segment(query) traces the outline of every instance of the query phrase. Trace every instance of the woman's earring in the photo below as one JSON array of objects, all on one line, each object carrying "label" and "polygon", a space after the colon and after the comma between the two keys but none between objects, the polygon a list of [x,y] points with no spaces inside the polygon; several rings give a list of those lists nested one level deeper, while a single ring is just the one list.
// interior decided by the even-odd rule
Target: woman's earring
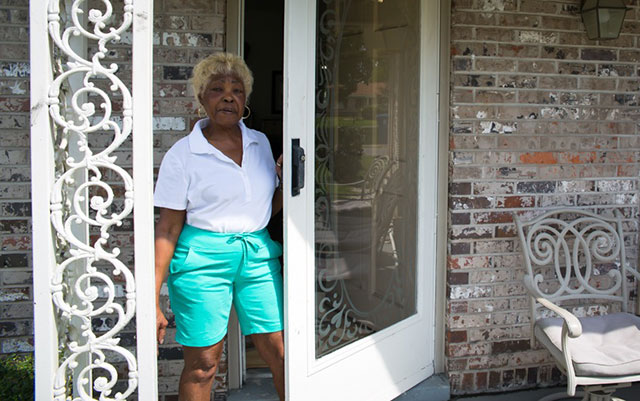
[{"label": "woman's earring", "polygon": [[246,105],[245,106],[246,111],[248,111],[248,112],[246,116],[243,114],[242,118],[243,120],[249,118],[251,114],[251,112],[250,108]]},{"label": "woman's earring", "polygon": [[201,118],[203,117],[204,112],[202,106],[199,106],[197,110],[198,117]]}]

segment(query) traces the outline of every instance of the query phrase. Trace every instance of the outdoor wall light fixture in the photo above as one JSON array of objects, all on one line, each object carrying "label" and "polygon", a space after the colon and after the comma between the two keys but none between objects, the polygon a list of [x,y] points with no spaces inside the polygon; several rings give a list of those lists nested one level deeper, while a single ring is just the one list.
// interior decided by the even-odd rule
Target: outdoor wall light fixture
[{"label": "outdoor wall light fixture", "polygon": [[628,10],[623,0],[583,0],[581,11],[582,19],[586,29],[589,40],[617,39],[620,33],[624,21],[625,15]]}]

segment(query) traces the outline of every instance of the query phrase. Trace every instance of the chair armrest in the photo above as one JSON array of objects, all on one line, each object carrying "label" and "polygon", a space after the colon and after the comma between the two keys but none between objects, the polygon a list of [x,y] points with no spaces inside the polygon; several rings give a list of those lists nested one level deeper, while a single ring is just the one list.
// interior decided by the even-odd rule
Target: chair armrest
[{"label": "chair armrest", "polygon": [[628,272],[632,274],[636,280],[640,280],[640,272],[633,268],[628,268],[624,270],[626,271],[624,272]]},{"label": "chair armrest", "polygon": [[582,333],[582,327],[578,318],[566,309],[555,304],[542,296],[537,288],[534,284],[534,281],[541,281],[542,277],[537,275],[535,279],[528,275],[527,274],[524,279],[524,283],[531,296],[539,303],[543,306],[552,311],[562,318],[567,329],[569,337],[574,338],[579,337]]}]

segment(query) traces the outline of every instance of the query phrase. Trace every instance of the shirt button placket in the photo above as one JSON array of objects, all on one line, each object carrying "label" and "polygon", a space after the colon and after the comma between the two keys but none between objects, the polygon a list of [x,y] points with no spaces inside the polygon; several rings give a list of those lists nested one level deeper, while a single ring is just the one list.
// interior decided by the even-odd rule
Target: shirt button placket
[{"label": "shirt button placket", "polygon": [[247,201],[251,201],[252,197],[252,192],[248,176],[244,168],[244,167],[241,168],[241,175],[245,191]]}]

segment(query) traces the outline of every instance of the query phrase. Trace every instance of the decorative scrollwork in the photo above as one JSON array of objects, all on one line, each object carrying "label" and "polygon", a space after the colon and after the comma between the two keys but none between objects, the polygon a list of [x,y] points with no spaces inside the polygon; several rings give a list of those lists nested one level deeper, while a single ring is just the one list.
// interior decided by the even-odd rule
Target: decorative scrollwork
[{"label": "decorative scrollwork", "polygon": [[[52,224],[57,234],[69,247],[57,264],[51,283],[52,298],[61,319],[71,325],[71,321],[79,322],[80,335],[73,341],[67,342],[63,359],[56,372],[54,388],[55,400],[67,400],[68,372],[74,372],[74,400],[94,400],[93,391],[99,393],[98,400],[124,400],[136,390],[138,382],[137,359],[132,352],[119,345],[118,333],[131,321],[135,312],[135,280],[132,271],[118,258],[120,251],[116,246],[109,250],[108,240],[113,227],[122,225],[124,219],[130,216],[133,208],[133,180],[128,171],[117,165],[114,153],[131,134],[132,122],[132,100],[130,91],[117,75],[118,67],[115,63],[105,66],[100,62],[106,57],[108,44],[119,39],[130,28],[133,17],[133,0],[124,0],[122,20],[118,26],[111,26],[116,16],[109,0],[101,0],[103,9],[90,9],[87,14],[87,20],[92,29],[83,25],[84,0],[74,0],[69,11],[60,11],[60,0],[50,0],[48,7],[48,24],[49,32],[60,58],[61,71],[54,79],[49,89],[48,101],[50,115],[56,126],[56,135],[61,136],[58,145],[68,156],[70,147],[75,147],[75,157],[67,156],[62,168],[57,168],[56,180],[50,195]],[[70,42],[78,35],[97,42],[97,51],[86,59]],[[119,378],[114,364],[114,354],[127,362],[126,389],[113,393]],[[89,134],[107,132],[112,139],[108,145],[96,152],[89,145]],[[92,330],[92,321],[106,314],[116,323],[106,331],[98,334]],[[85,226],[97,228],[100,236],[93,242],[77,233]],[[80,77],[81,86],[66,101],[64,88],[72,87],[68,82],[75,77]],[[124,284],[125,301],[116,298],[115,276]],[[121,116],[114,116],[111,99],[115,94],[122,103]],[[120,202],[114,190],[114,183],[123,188],[124,199]],[[98,86],[98,82],[107,82],[109,93]],[[78,183],[77,177],[87,177]]]},{"label": "decorative scrollwork", "polygon": [[[615,264],[619,259],[624,246],[623,240],[620,236],[616,226],[616,220],[603,218],[582,210],[578,215],[563,219],[560,212],[551,213],[524,225],[527,229],[523,245],[526,252],[528,275],[533,278],[532,282],[541,296],[553,298],[586,293],[603,296],[612,296],[618,292],[623,284],[624,277],[618,269],[609,269],[606,273],[611,280],[610,285],[595,284],[593,279],[602,274],[598,266]],[[549,285],[550,282],[560,284],[555,287]],[[554,277],[548,277],[551,272]]]}]

